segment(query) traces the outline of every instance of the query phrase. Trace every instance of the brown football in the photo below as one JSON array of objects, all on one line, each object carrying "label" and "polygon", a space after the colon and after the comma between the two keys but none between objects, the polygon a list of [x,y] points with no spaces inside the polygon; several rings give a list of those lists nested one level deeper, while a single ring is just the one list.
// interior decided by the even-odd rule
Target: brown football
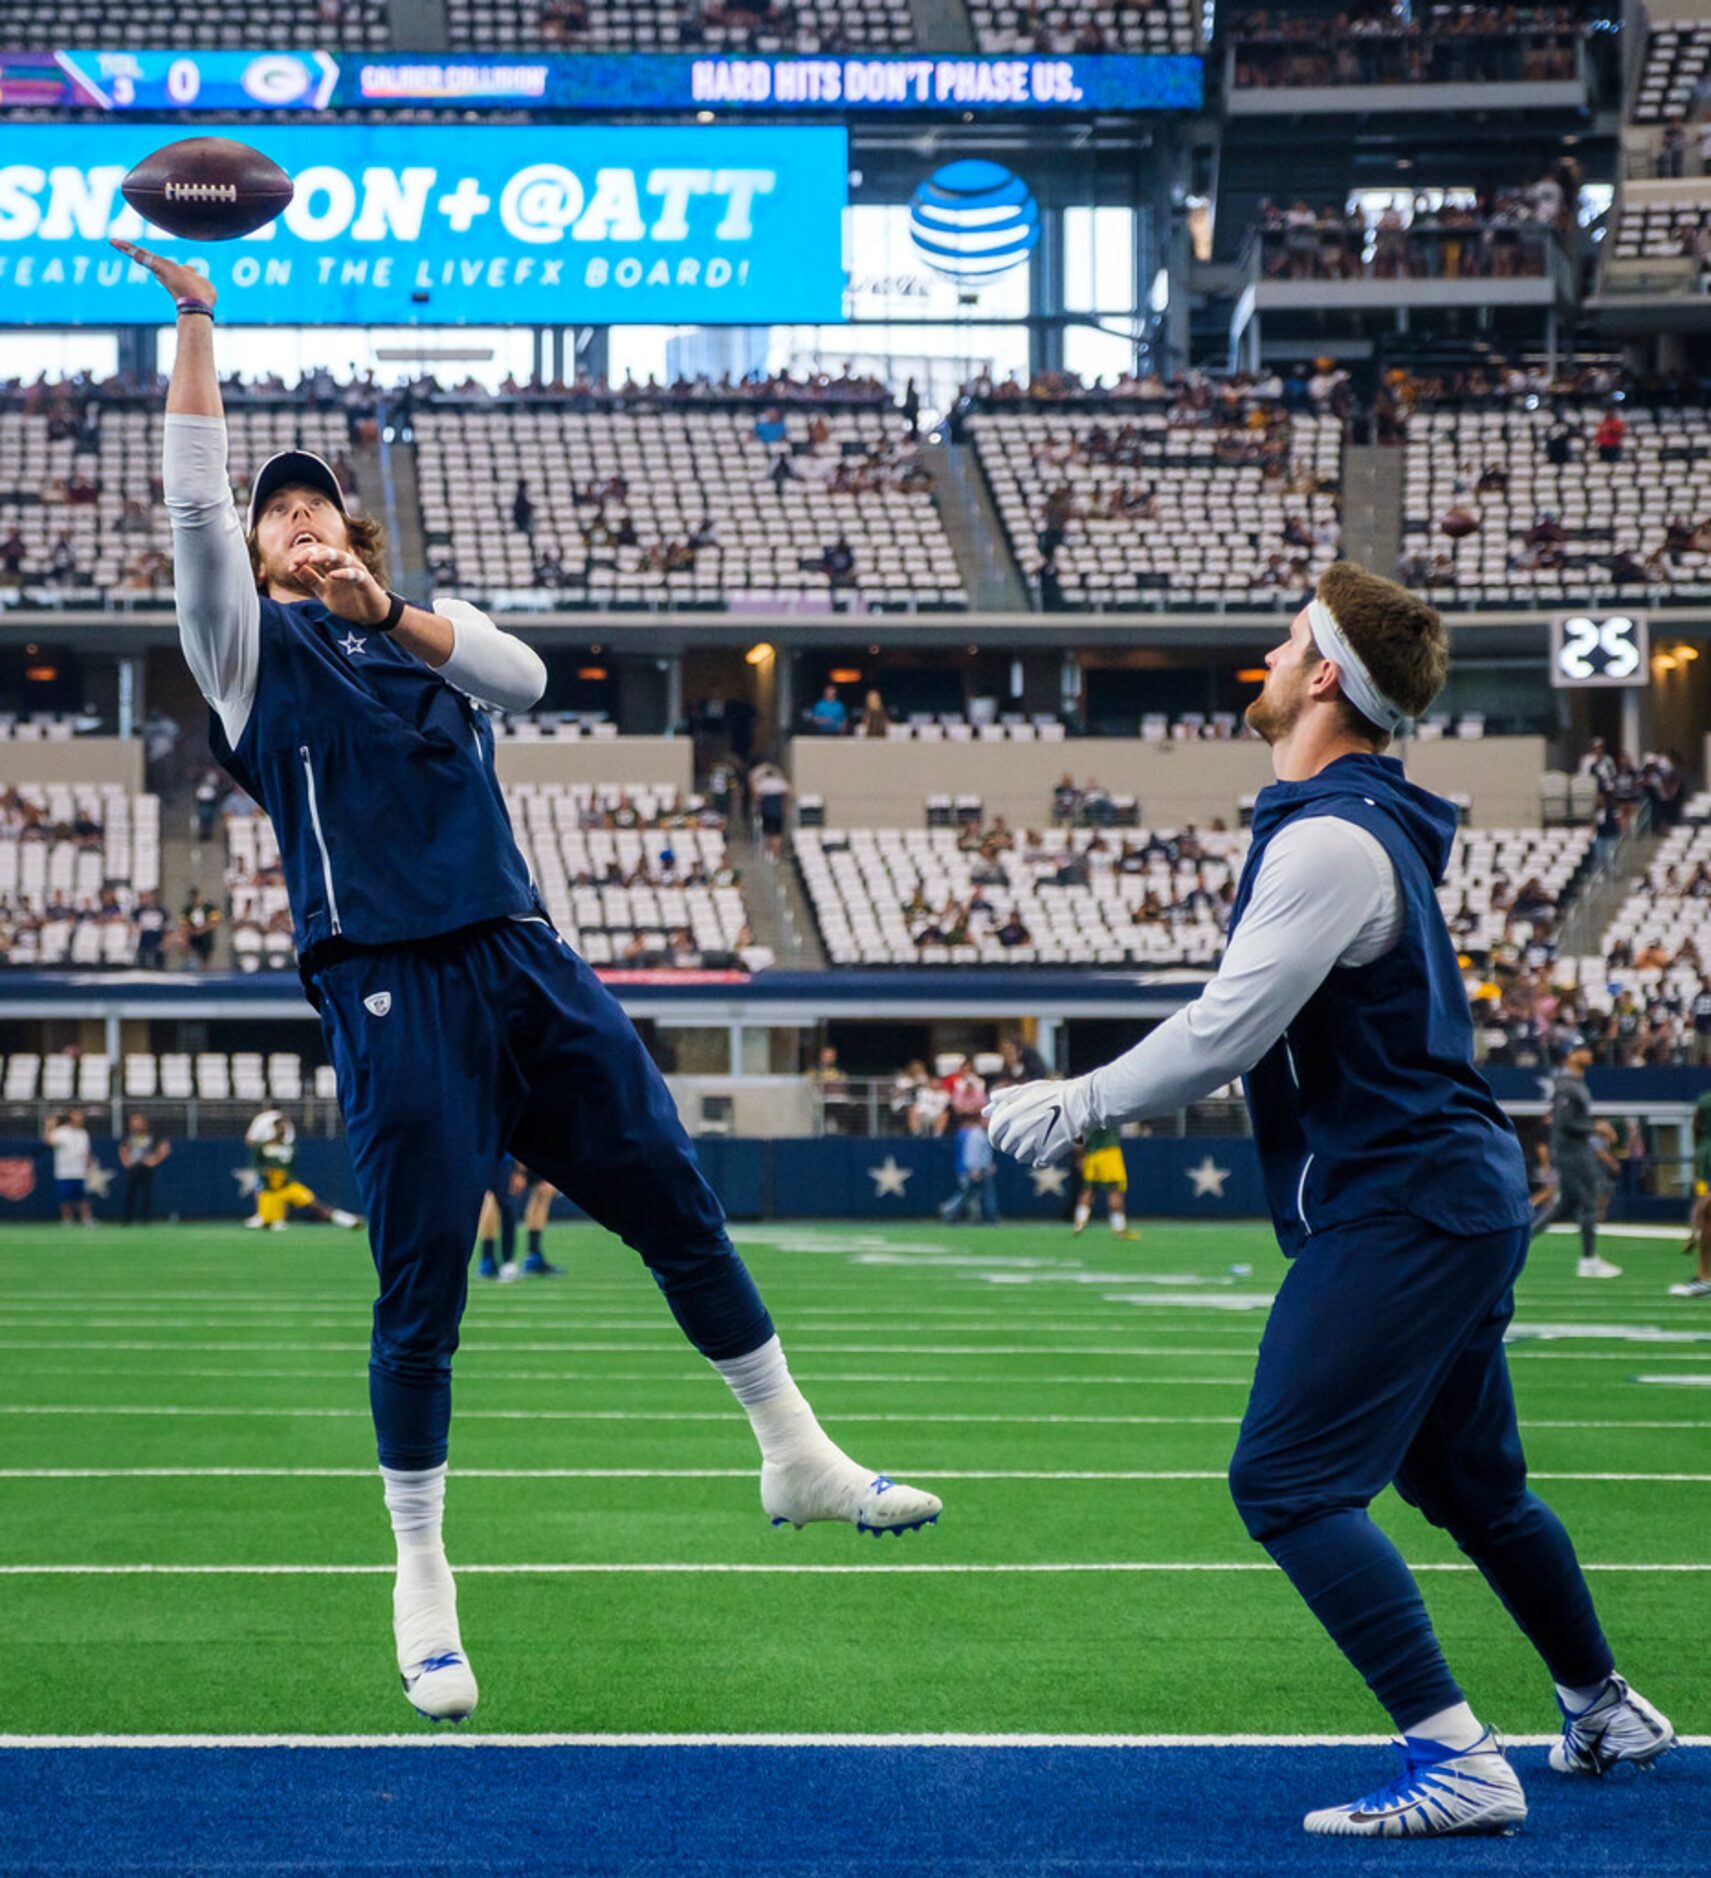
[{"label": "brown football", "polygon": [[129,172],[121,186],[125,200],[149,222],[178,237],[196,240],[226,240],[246,235],[276,217],[293,199],[293,183],[281,168],[256,149],[226,138],[196,137],[169,144],[148,155]]}]

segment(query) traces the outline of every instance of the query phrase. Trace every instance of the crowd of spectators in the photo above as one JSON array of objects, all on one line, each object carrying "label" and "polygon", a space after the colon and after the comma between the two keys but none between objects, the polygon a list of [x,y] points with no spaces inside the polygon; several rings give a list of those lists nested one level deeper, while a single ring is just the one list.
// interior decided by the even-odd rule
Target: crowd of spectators
[{"label": "crowd of spectators", "polygon": [[[863,52],[895,43],[890,32],[875,40],[871,27],[858,31],[840,16],[828,21],[824,9],[794,5],[791,0],[678,0],[660,10],[670,23],[670,38],[641,40],[635,49],[646,51],[658,44],[671,51],[726,50],[754,45],[768,50],[773,44],[832,55]],[[538,12],[532,21],[542,49],[584,51],[593,43],[603,50],[607,42],[590,34],[597,22],[589,0],[537,0]],[[855,19],[863,21],[863,8],[855,8]]]},{"label": "crowd of spectators", "polygon": [[142,970],[207,969],[213,962],[214,933],[222,922],[221,910],[193,887],[176,919],[154,889],[133,894],[121,887],[107,885],[94,895],[76,895],[54,889],[43,906],[31,906],[0,893],[0,965],[26,969],[113,969],[133,966]]},{"label": "crowd of spectators", "polygon": [[1622,1069],[1711,1063],[1711,982],[1702,975],[1697,959],[1690,961],[1694,988],[1661,977],[1655,984],[1574,985],[1547,959],[1495,958],[1487,969],[1470,976],[1469,991],[1476,1026],[1482,1034],[1485,1062],[1540,1070],[1556,1065],[1571,1048],[1588,1048],[1598,1064]]},{"label": "crowd of spectators", "polygon": [[1438,5],[1418,10],[1372,0],[1337,11],[1268,9],[1239,14],[1225,28],[1233,50],[1235,87],[1248,88],[1392,85],[1570,80],[1577,76],[1577,42],[1589,23],[1583,10],[1567,6]]},{"label": "crowd of spectators", "polygon": [[1691,134],[1683,120],[1675,119],[1665,124],[1653,148],[1653,174],[1656,179],[1674,180],[1711,174],[1711,119],[1697,114]]},{"label": "crowd of spectators", "polygon": [[[1492,905],[1506,907],[1512,917],[1505,939],[1487,954],[1464,959],[1470,1000],[1487,1061],[1521,1067],[1549,1067],[1573,1047],[1587,1047],[1600,1064],[1629,1068],[1711,1061],[1711,960],[1702,959],[1690,938],[1669,949],[1648,936],[1613,941],[1603,957],[1609,980],[1589,984],[1576,962],[1559,957],[1557,907],[1535,879],[1517,884],[1493,883]],[[1645,753],[1638,761],[1594,737],[1578,766],[1597,783],[1596,852],[1606,858],[1617,841],[1641,825],[1660,831],[1679,824],[1687,801],[1681,758],[1676,752]],[[1669,867],[1652,891],[1660,901],[1711,900],[1711,866]],[[1657,975],[1644,986],[1616,980],[1637,972]]]},{"label": "crowd of spectators", "polygon": [[1050,1076],[1051,1068],[1034,1045],[1007,1036],[1000,1044],[997,1064],[986,1063],[982,1074],[972,1057],[964,1056],[939,1070],[930,1068],[924,1059],[913,1059],[893,1077],[887,1107],[896,1130],[918,1138],[931,1138],[978,1117],[996,1090]]},{"label": "crowd of spectators", "polygon": [[1359,204],[1331,204],[1316,210],[1302,197],[1284,205],[1268,199],[1260,203],[1255,223],[1264,278],[1280,280],[1516,278],[1545,272],[1548,234],[1568,242],[1575,228],[1579,188],[1578,167],[1567,161],[1532,185],[1451,201],[1420,191],[1407,211],[1394,201],[1371,220]]},{"label": "crowd of spectators", "polygon": [[1238,372],[1216,375],[1194,369],[1166,376],[1156,372],[1120,374],[1108,385],[1101,376],[1090,381],[1067,369],[1043,371],[1025,379],[1015,374],[996,380],[989,372],[978,375],[963,385],[952,424],[976,410],[999,412],[1016,408],[1104,406],[1131,408],[1138,415],[1162,416],[1171,426],[1262,427],[1270,421],[1270,408],[1279,405],[1290,411],[1341,414],[1351,400],[1351,376],[1331,359],[1320,359],[1252,373]]},{"label": "crowd of spectators", "polygon": [[1594,738],[1579,763],[1579,773],[1590,776],[1597,786],[1596,822],[1601,855],[1607,853],[1611,844],[1640,826],[1643,811],[1645,828],[1659,833],[1680,824],[1688,796],[1682,756],[1673,750],[1644,753],[1637,762],[1628,752],[1611,751],[1603,738]]},{"label": "crowd of spectators", "polygon": [[[1203,834],[1192,823],[1180,831],[1138,830],[1131,836],[1113,827],[1114,801],[1095,780],[1078,786],[1066,775],[1054,793],[1051,812],[1054,824],[1094,827],[1093,839],[1067,851],[1043,841],[1037,830],[1012,831],[1001,815],[988,824],[967,823],[958,835],[957,849],[970,858],[970,894],[932,905],[918,883],[901,911],[917,947],[966,945],[988,937],[1008,949],[1034,943],[1034,936],[1007,892],[1015,866],[1041,884],[1067,888],[1087,888],[1097,875],[1156,876],[1161,868],[1170,868],[1174,880],[1169,892],[1149,891],[1140,896],[1127,916],[1132,926],[1187,927],[1210,919],[1221,929],[1227,926],[1236,887],[1227,866],[1219,866],[1216,881],[1198,872],[1202,862],[1225,863],[1234,843],[1220,821]],[[997,890],[1001,906],[988,897],[987,888]]]},{"label": "crowd of spectators", "polygon": [[902,407],[882,381],[856,371],[848,361],[837,373],[813,372],[798,376],[789,372],[681,376],[665,382],[652,373],[638,381],[631,373],[615,383],[606,376],[579,372],[569,379],[554,377],[537,383],[508,376],[495,391],[472,378],[448,386],[428,375],[385,394],[394,403],[413,401],[443,404],[540,403],[587,411],[608,411],[745,406],[803,406]]}]

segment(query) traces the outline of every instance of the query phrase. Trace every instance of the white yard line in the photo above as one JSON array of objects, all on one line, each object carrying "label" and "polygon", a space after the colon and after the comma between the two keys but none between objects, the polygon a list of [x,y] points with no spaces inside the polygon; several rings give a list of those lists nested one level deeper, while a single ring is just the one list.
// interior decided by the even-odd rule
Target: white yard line
[{"label": "white yard line", "polygon": [[[1268,1558],[1238,1561],[935,1562],[862,1564],[638,1561],[590,1561],[457,1564],[458,1576],[666,1575],[839,1576],[1176,1575],[1275,1573],[1277,1569]],[[394,1576],[392,1563],[66,1563],[0,1563],[0,1576],[26,1577],[241,1576]],[[1582,1570],[1590,1573],[1663,1575],[1711,1573],[1711,1563],[1582,1562]],[[1410,1563],[1412,1572],[1470,1574],[1478,1569],[1466,1561]]]},{"label": "white yard line", "polygon": [[[841,1423],[905,1424],[911,1427],[945,1425],[1037,1426],[1238,1426],[1239,1416],[925,1413],[911,1412],[840,1411],[836,1418]],[[369,1408],[235,1405],[0,1404],[0,1415],[137,1417],[370,1419]],[[649,1422],[734,1422],[737,1411],[530,1408],[507,1410],[461,1408],[458,1420]],[[1711,1431],[1711,1420],[1531,1418],[1523,1424],[1530,1429]]]}]

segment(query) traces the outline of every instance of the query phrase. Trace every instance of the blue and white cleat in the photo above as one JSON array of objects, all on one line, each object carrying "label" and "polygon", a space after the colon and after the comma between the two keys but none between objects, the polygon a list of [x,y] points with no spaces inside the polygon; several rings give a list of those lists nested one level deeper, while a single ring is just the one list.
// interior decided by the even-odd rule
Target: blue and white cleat
[{"label": "blue and white cleat", "polygon": [[1413,1837],[1510,1833],[1527,1818],[1527,1804],[1518,1779],[1508,1763],[1499,1737],[1489,1728],[1472,1748],[1458,1751],[1443,1744],[1409,1736],[1400,1742],[1403,1768],[1394,1781],[1350,1804],[1310,1812],[1302,1822],[1307,1833],[1338,1836]]},{"label": "blue and white cleat", "polygon": [[912,1532],[937,1522],[943,1503],[935,1494],[865,1471],[828,1441],[824,1453],[786,1463],[766,1462],[761,1469],[762,1508],[774,1526],[790,1525],[797,1528],[813,1522],[830,1521],[853,1524],[859,1532],[878,1535]]},{"label": "blue and white cleat", "polygon": [[1613,1674],[1598,1697],[1584,1710],[1572,1715],[1565,1707],[1563,1736],[1549,1751],[1550,1766],[1558,1772],[1601,1776],[1622,1765],[1646,1768],[1677,1746],[1675,1733],[1669,1720],[1619,1676]]},{"label": "blue and white cleat", "polygon": [[473,1673],[461,1651],[447,1651],[400,1670],[401,1682],[410,1704],[427,1720],[457,1723],[466,1719],[475,1709],[479,1691]]},{"label": "blue and white cleat", "polygon": [[393,1601],[396,1660],[405,1695],[417,1712],[430,1721],[462,1722],[474,1711],[478,1698],[477,1684],[461,1642],[457,1613],[455,1582],[442,1554],[429,1557],[418,1556],[395,1580]]}]

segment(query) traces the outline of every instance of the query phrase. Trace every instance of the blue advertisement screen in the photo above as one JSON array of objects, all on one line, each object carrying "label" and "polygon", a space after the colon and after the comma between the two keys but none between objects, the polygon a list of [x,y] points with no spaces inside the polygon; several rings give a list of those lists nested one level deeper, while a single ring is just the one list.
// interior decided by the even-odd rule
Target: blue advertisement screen
[{"label": "blue advertisement screen", "polygon": [[149,229],[118,190],[130,167],[183,128],[123,122],[111,125],[10,125],[0,149],[0,325],[156,323],[171,319],[170,303],[155,280],[106,244],[112,233],[198,264],[216,286],[220,319],[239,324],[826,323],[842,318],[841,220],[848,193],[847,137],[842,128],[260,125],[252,141],[294,178],[297,196],[279,220],[236,242],[188,243]]},{"label": "blue advertisement screen", "polygon": [[0,102],[82,104],[119,112],[271,110],[302,113],[347,107],[492,106],[603,111],[714,109],[775,114],[1127,112],[1198,109],[1202,103],[1203,61],[1196,55],[1004,55],[904,53],[803,55],[530,53],[376,54],[318,50],[195,51],[130,49],[11,55],[0,69]]}]

